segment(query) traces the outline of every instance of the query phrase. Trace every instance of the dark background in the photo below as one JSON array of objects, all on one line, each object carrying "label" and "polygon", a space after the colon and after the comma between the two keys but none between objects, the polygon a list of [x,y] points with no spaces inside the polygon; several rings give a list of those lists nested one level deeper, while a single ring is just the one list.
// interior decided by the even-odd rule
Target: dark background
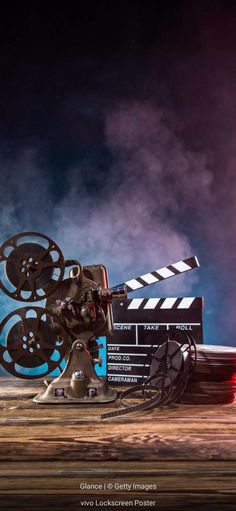
[{"label": "dark background", "polygon": [[[57,241],[66,257],[79,258],[82,263],[104,263],[108,268],[112,285],[195,254],[199,257],[202,268],[142,291],[144,296],[205,296],[205,341],[209,343],[236,345],[235,237],[236,231],[235,181],[236,177],[236,8],[226,1],[182,2],[159,1],[154,8],[150,2],[136,3],[86,2],[86,7],[47,7],[36,1],[30,9],[23,5],[2,9],[0,19],[0,159],[1,241],[20,231],[31,230],[44,232]],[[20,305],[1,298],[2,316]]]}]

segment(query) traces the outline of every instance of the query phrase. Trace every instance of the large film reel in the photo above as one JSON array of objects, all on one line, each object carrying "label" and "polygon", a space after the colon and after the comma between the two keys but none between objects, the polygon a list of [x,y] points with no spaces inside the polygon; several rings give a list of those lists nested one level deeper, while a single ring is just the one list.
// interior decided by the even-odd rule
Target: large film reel
[{"label": "large film reel", "polygon": [[64,358],[69,346],[68,335],[62,324],[60,324],[60,335],[57,334],[58,329],[53,326],[58,325],[59,319],[46,309],[38,307],[26,307],[14,311],[7,316],[2,322],[0,326],[0,362],[6,371],[15,376],[26,379],[32,379],[44,377],[59,367]]},{"label": "large film reel", "polygon": [[45,235],[33,232],[26,232],[17,234],[6,241],[0,248],[0,260],[2,268],[0,283],[0,287],[7,295],[16,300],[27,302],[39,301],[49,296],[58,286],[62,280],[64,275],[64,259],[61,251],[57,244]]}]

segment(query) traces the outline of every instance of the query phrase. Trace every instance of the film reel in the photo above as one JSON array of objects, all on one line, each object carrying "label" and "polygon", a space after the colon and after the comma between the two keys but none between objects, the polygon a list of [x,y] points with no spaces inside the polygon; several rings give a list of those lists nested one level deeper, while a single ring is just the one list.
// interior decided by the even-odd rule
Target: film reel
[{"label": "film reel", "polygon": [[[196,345],[194,339],[186,332],[182,332],[181,335],[177,334],[171,338],[161,344],[153,355],[150,367],[150,375],[145,382],[145,385],[160,385],[163,395],[163,399],[160,404],[163,405],[178,401],[179,398],[183,393],[187,385],[189,379],[195,370],[196,364]],[[169,389],[169,393],[165,391]]]},{"label": "film reel", "polygon": [[58,286],[62,280],[64,275],[64,259],[61,251],[57,244],[48,237],[42,234],[33,232],[26,232],[17,234],[6,241],[0,248],[0,261],[4,266],[4,272],[2,271],[0,282],[0,287],[7,295],[16,300],[27,302],[39,301],[49,296]]},{"label": "film reel", "polygon": [[[184,338],[180,339],[177,335],[178,341],[168,336],[167,340],[160,344],[155,353],[151,355],[150,372],[150,376],[146,379],[142,385],[137,385],[122,392],[120,396],[120,401],[124,408],[113,412],[109,412],[101,416],[102,420],[116,417],[124,414],[143,411],[157,407],[161,407],[177,401],[183,393],[187,385],[189,377],[195,369],[196,361],[196,345],[194,340],[187,332],[183,332]],[[143,402],[133,405],[127,402],[127,398],[136,398],[141,397]]]},{"label": "film reel", "polygon": [[58,324],[58,319],[46,309],[38,307],[26,307],[11,312],[2,322],[0,326],[0,362],[5,370],[11,374],[20,378],[32,379],[44,377],[60,366],[60,364],[64,358],[69,345],[67,332],[60,323],[60,336],[54,328],[54,319],[57,326]]},{"label": "film reel", "polygon": [[154,385],[155,376],[161,372],[164,376],[164,387],[168,384],[165,380],[166,376],[169,381],[173,383],[179,375],[183,362],[183,353],[181,349],[181,345],[174,340],[168,340],[162,344],[156,351],[153,356],[152,361],[150,367],[150,380]]}]

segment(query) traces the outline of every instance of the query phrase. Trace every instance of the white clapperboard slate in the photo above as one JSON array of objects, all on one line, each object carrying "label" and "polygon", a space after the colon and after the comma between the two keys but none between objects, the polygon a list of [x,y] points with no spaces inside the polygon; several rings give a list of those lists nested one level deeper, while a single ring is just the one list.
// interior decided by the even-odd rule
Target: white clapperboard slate
[{"label": "white clapperboard slate", "polygon": [[[178,336],[184,331],[191,334],[197,343],[203,343],[202,319],[203,297],[186,297],[184,298],[136,298],[125,301],[119,300],[113,302],[114,334],[107,337],[107,379],[110,384],[122,384],[130,385],[140,383],[149,375],[150,353],[153,353],[169,332],[174,332]],[[182,337],[184,340],[184,333]]]},{"label": "white clapperboard slate", "polygon": [[[112,384],[133,384],[142,383],[149,374],[149,369],[151,358],[159,345],[165,340],[172,331],[176,339],[182,342],[186,339],[185,332],[191,334],[197,343],[203,343],[202,321],[203,297],[185,297],[183,298],[135,298],[124,301],[113,301],[114,335],[107,337],[107,366],[106,371],[108,382]],[[121,286],[126,285],[128,292],[132,292],[163,280],[197,268],[199,264],[197,256],[193,256],[125,282]]]}]

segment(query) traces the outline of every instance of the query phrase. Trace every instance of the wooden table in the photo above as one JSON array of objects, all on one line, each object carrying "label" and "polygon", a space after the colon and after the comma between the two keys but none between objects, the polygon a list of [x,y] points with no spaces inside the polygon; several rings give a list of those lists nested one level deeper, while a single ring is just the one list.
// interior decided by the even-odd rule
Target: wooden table
[{"label": "wooden table", "polygon": [[[15,379],[0,378],[0,405],[1,409],[0,428],[0,504],[2,510],[18,509],[44,511],[48,509],[63,510],[128,509],[190,510],[213,511],[236,509],[236,405],[198,406],[177,405],[141,414],[128,415],[104,422],[100,418],[100,413],[119,407],[118,403],[108,406],[40,405],[32,402],[32,398],[43,386],[42,381],[33,382]],[[139,485],[150,485],[148,491],[141,490]],[[94,502],[94,506],[82,504],[85,500]],[[91,490],[91,485],[95,485],[97,489]]]}]

